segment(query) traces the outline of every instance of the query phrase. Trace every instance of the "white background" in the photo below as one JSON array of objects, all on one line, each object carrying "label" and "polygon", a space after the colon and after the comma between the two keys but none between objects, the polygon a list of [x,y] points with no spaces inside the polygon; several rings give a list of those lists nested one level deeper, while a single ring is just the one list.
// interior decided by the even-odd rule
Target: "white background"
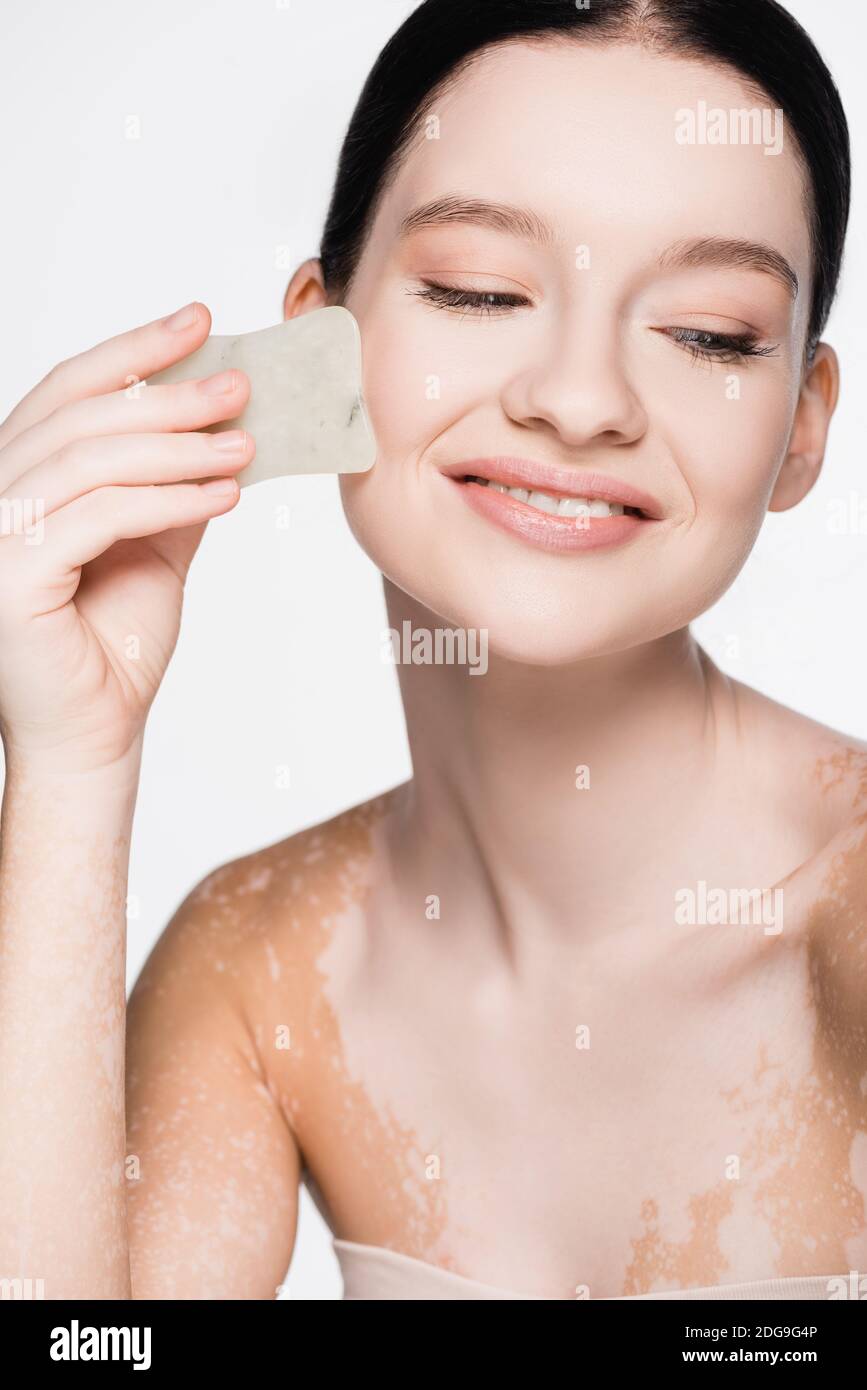
[{"label": "white background", "polygon": [[[4,0],[1,19],[0,147],[3,329],[0,339],[0,418],[57,361],[197,298],[208,304],[215,334],[253,331],[281,321],[284,288],[297,263],[316,254],[342,137],[363,82],[382,45],[415,6],[415,0],[151,0],[145,7],[122,0]],[[283,838],[406,779],[410,767],[394,671],[381,663],[379,637],[386,624],[379,575],[347,531],[334,478],[278,480],[245,491],[235,512],[211,524],[191,572],[179,646],[149,720],[129,886],[140,907],[129,933],[129,985],[167,921],[194,884],[216,865]],[[867,593],[867,533],[836,536],[828,526],[829,505],[852,494],[866,509],[867,341],[862,320],[867,298],[867,196],[858,172],[867,152],[867,95],[863,78],[865,7],[859,0],[790,0],[789,7],[818,43],[841,89],[852,131],[856,177],[854,210],[841,294],[826,336],[842,356],[843,392],[822,480],[796,511],[768,517],[755,551],[733,588],[693,629],[725,671],[818,720],[867,739],[864,597]],[[289,1297],[339,1298],[342,1286],[326,1228],[304,1193]],[[289,530],[276,527],[277,506],[289,502]],[[277,790],[277,770],[289,766],[289,788]],[[129,117],[140,121],[140,139],[127,139]]]}]

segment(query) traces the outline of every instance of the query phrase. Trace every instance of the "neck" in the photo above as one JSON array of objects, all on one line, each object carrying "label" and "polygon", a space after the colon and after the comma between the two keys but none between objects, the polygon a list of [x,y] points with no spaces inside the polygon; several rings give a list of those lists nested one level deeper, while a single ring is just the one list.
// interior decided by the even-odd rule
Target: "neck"
[{"label": "neck", "polygon": [[[685,628],[627,651],[557,667],[528,666],[488,653],[484,675],[455,664],[398,665],[414,772],[397,832],[396,861],[407,885],[424,883],[423,894],[439,894],[443,919],[450,910],[513,937],[587,936],[607,929],[640,903],[663,859],[663,892],[669,892],[673,864],[706,818],[728,768],[733,767],[737,730],[734,688]],[[389,627],[397,631],[444,628],[446,623],[386,581]]]}]

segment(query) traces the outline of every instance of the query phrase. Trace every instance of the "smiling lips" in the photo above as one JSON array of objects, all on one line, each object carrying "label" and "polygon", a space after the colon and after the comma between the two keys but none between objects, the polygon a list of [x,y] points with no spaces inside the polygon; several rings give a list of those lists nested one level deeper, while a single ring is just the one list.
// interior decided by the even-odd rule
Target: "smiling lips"
[{"label": "smiling lips", "polygon": [[640,533],[662,516],[660,506],[652,497],[625,483],[597,474],[588,474],[576,468],[541,464],[530,460],[502,457],[469,461],[442,469],[458,488],[472,508],[506,530],[544,549],[565,551],[595,549],[620,544]]}]

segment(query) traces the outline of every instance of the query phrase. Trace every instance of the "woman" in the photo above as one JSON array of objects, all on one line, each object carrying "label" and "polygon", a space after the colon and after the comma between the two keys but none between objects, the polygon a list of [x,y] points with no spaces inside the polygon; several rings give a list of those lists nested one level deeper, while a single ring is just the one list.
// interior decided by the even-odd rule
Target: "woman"
[{"label": "woman", "polygon": [[[821,338],[839,274],[849,203],[848,136],[836,88],[809,39],[773,0],[596,0],[590,9],[544,0],[485,5],[426,0],[379,55],[347,134],[319,258],[303,263],[286,290],[286,317],[342,302],[362,326],[366,394],[381,448],[372,473],[340,479],[353,533],[383,572],[413,761],[413,780],[324,824],[220,867],[193,890],[163,934],[129,1001],[124,1103],[124,894],[143,725],[176,640],[185,575],[208,519],[231,510],[254,443],[199,432],[242,409],[246,380],[150,388],[134,401],[120,388],[194,352],[210,330],[204,305],[122,335],[56,367],[0,428],[0,481],[5,499],[46,497],[43,545],[9,534],[0,545],[0,718],[7,762],[0,859],[2,1078],[3,1265],[25,1250],[49,1297],[271,1298],[292,1254],[299,1181],[306,1180],[334,1233],[349,1298],[833,1297],[834,1279],[867,1267],[867,940],[865,936],[867,747],[722,675],[688,628],[729,586],[747,559],[766,512],[795,507],[817,479],[838,391],[838,361]],[[427,660],[444,631],[466,635],[465,660]]]}]

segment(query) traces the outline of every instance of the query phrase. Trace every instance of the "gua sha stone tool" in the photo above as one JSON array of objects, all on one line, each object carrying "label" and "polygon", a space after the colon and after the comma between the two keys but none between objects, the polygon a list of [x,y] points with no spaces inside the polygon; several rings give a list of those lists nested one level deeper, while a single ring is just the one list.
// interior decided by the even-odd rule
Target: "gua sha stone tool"
[{"label": "gua sha stone tool", "polygon": [[356,318],[342,306],[330,306],[304,314],[262,330],[234,336],[211,335],[197,351],[147,378],[149,384],[168,384],[205,377],[233,367],[243,370],[251,380],[249,403],[237,417],[203,427],[209,433],[234,428],[245,428],[254,438],[257,453],[251,463],[236,476],[241,488],[275,477],[299,474],[348,473],[370,470],[376,458],[376,441],[362,395],[361,337]]}]

